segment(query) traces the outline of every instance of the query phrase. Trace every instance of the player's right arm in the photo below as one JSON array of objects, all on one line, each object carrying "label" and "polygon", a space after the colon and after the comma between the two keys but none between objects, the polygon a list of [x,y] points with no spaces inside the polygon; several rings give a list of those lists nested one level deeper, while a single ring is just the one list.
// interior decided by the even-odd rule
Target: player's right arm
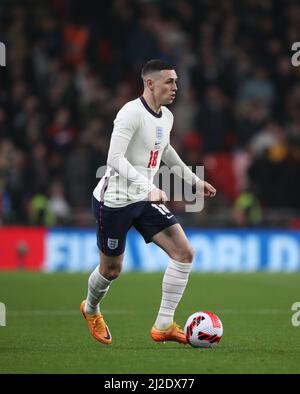
[{"label": "player's right arm", "polygon": [[139,126],[139,113],[133,109],[125,105],[119,112],[114,122],[114,127],[110,143],[110,146],[108,154],[107,164],[117,172],[122,177],[129,180],[130,182],[135,184],[140,190],[148,194],[148,199],[151,201],[166,201],[166,196],[164,192],[156,188],[156,186],[148,179],[137,171],[126,158],[125,155],[129,144],[134,134],[137,130]]}]

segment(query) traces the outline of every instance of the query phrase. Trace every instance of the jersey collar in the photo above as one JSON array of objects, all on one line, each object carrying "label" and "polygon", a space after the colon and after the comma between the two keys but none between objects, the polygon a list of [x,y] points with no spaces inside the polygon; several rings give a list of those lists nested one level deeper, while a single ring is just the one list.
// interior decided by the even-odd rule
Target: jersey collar
[{"label": "jersey collar", "polygon": [[149,106],[143,96],[141,96],[139,97],[146,110],[151,113],[154,117],[159,118],[163,117],[162,116],[162,112],[160,109],[160,112],[158,114],[153,111]]}]

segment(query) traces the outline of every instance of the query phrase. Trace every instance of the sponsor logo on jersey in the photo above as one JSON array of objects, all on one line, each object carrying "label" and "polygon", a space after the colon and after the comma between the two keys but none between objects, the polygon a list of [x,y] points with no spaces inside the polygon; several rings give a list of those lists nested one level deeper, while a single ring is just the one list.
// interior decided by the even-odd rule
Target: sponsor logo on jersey
[{"label": "sponsor logo on jersey", "polygon": [[119,241],[118,239],[114,239],[108,238],[107,244],[108,244],[109,249],[113,250],[117,248],[118,246],[118,241]]},{"label": "sponsor logo on jersey", "polygon": [[157,140],[161,140],[163,135],[163,128],[161,127],[156,127],[156,136]]}]

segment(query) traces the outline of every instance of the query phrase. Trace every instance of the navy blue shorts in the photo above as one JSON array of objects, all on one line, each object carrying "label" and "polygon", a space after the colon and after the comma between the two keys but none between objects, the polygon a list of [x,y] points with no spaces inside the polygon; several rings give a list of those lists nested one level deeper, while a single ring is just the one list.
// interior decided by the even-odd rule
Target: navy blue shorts
[{"label": "navy blue shorts", "polygon": [[146,243],[149,243],[154,235],[174,224],[178,223],[176,218],[163,204],[144,201],[133,203],[121,208],[111,208],[104,205],[103,202],[99,202],[93,195],[92,203],[93,213],[95,217],[97,226],[97,243],[98,247],[105,255],[112,256],[116,256],[121,254],[125,251],[126,237],[127,233],[133,225],[143,237]]}]

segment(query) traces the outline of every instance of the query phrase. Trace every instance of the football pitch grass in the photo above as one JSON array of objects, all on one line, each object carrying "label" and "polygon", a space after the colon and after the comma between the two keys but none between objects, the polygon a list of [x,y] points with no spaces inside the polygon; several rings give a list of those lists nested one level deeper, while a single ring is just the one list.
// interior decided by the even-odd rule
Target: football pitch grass
[{"label": "football pitch grass", "polygon": [[70,274],[62,273],[50,274],[19,272],[15,273],[1,272],[0,277],[0,301],[6,304],[6,327],[0,327],[0,373],[64,373],[159,374],[244,373],[300,373],[300,327],[292,326],[292,304],[300,301],[300,274],[269,274],[265,273],[247,274],[208,274],[192,273],[184,296],[176,312],[176,321],[183,327],[187,316],[199,310],[209,310],[216,313],[223,321],[224,335],[216,349],[197,349],[175,343],[154,343],[150,338],[149,333],[160,304],[162,273],[147,274],[143,273],[125,273],[111,285],[111,289],[103,303],[102,310],[113,337],[113,344],[105,347],[91,337],[86,323],[79,311],[80,302],[86,295],[88,274]]}]

